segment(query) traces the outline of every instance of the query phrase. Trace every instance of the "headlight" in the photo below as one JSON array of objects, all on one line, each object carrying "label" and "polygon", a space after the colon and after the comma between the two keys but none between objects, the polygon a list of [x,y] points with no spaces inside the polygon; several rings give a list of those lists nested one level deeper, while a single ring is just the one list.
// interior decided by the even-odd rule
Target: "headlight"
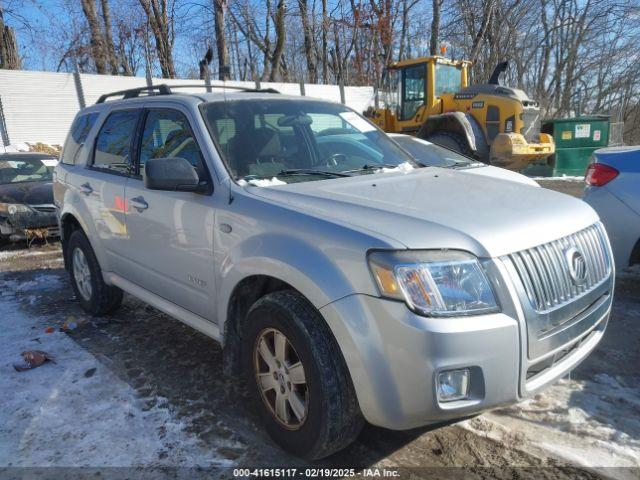
[{"label": "headlight", "polygon": [[31,212],[31,209],[27,206],[23,204],[19,204],[5,203],[0,202],[0,212],[7,213],[13,215],[17,213],[26,213]]},{"label": "headlight", "polygon": [[479,314],[499,311],[491,286],[477,258],[470,253],[459,251],[435,250],[433,251],[373,251],[368,256],[369,265],[381,294],[386,297],[405,301],[411,310],[423,315],[446,316],[461,314]]}]

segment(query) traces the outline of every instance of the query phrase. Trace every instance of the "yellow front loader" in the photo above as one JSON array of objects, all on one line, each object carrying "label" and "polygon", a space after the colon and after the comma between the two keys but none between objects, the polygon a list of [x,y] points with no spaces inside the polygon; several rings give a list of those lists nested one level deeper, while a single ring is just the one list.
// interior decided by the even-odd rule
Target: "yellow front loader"
[{"label": "yellow front loader", "polygon": [[537,102],[528,98],[525,92],[498,84],[498,78],[507,66],[506,62],[497,66],[487,84],[468,85],[468,61],[455,61],[439,56],[432,56],[397,62],[386,68],[382,89],[376,95],[376,106],[366,111],[365,115],[387,132],[411,134],[476,158],[484,162],[514,170],[521,170],[533,161],[545,158],[555,152],[555,145],[551,136],[540,132],[540,109]]}]

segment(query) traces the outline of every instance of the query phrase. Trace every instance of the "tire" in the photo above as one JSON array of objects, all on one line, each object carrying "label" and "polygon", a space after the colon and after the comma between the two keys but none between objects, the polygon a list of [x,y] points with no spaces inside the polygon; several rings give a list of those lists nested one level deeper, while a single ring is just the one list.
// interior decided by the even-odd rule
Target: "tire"
[{"label": "tire", "polygon": [[[123,292],[119,288],[107,285],[103,280],[102,271],[92,248],[85,234],[80,230],[75,230],[70,237],[66,249],[68,261],[68,268],[73,289],[76,297],[84,310],[91,315],[100,316],[108,314],[116,310],[122,302]],[[84,267],[81,263],[84,258]]]},{"label": "tire", "polygon": [[472,150],[470,149],[466,140],[459,134],[447,132],[440,132],[428,136],[425,140],[469,157],[473,158],[474,154]]},{"label": "tire", "polygon": [[[285,290],[265,295],[254,304],[247,315],[247,322],[242,337],[242,356],[247,384],[259,412],[272,439],[283,449],[298,456],[313,460],[323,458],[344,448],[353,442],[360,432],[364,423],[357,401],[353,385],[340,350],[330,330],[317,310],[299,293]],[[272,368],[265,362],[259,348],[262,339],[269,347],[271,355],[275,353],[275,337],[279,334],[283,335],[287,344],[285,361]],[[288,424],[279,419],[275,410],[278,396],[276,389],[280,390],[281,395],[289,395],[284,408],[292,421]],[[304,415],[298,417],[294,409],[294,393],[303,401]],[[258,373],[265,383],[273,381],[273,386],[263,394],[258,382]],[[304,384],[300,384],[300,368],[297,361],[302,365]],[[278,377],[278,366],[283,374]]]}]

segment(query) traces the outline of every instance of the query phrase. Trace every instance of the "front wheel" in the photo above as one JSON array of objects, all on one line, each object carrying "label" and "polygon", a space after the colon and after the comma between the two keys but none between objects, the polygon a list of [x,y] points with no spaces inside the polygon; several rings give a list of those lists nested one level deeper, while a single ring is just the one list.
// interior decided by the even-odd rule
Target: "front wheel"
[{"label": "front wheel", "polygon": [[243,334],[243,355],[248,384],[269,433],[276,443],[289,452],[310,459],[319,459],[338,451],[353,442],[359,433],[364,422],[359,409],[353,386],[340,350],[331,332],[316,309],[298,293],[290,291],[281,291],[266,295],[255,303],[248,313],[246,330]]},{"label": "front wheel", "polygon": [[94,252],[85,234],[80,230],[76,230],[71,234],[66,250],[69,266],[69,271],[74,292],[82,307],[88,313],[98,316],[110,313],[120,306],[123,296],[122,290],[116,287],[108,285],[104,282],[101,269]]}]

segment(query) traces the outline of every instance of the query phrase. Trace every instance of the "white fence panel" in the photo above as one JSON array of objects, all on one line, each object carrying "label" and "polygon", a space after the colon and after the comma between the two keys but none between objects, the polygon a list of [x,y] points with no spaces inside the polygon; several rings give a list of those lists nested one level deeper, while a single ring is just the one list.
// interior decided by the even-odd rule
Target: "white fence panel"
[{"label": "white fence panel", "polygon": [[11,143],[32,142],[38,141],[53,144],[62,144],[69,129],[71,123],[79,107],[73,75],[63,73],[0,70],[0,92],[8,135]]},{"label": "white fence panel", "polygon": [[[45,72],[0,70],[0,92],[9,140],[13,144],[25,142],[43,142],[58,146],[63,143],[72,121],[80,106],[73,74]],[[128,77],[90,74],[81,74],[80,78],[84,95],[84,99],[87,106],[94,104],[101,95],[106,93],[146,86],[145,77]],[[373,89],[369,87],[345,87],[345,103],[360,113],[373,103]],[[305,96],[337,102],[341,102],[340,89],[337,85],[305,84]],[[166,79],[154,78],[152,83],[172,85],[190,84],[196,87],[176,90],[187,93],[203,93],[204,81],[191,79]],[[301,94],[300,83],[261,82],[261,88],[273,88],[283,94],[297,96]],[[252,81],[227,81],[212,80],[211,85],[219,86],[255,88],[256,84]],[[217,87],[213,92],[222,92]]]},{"label": "white fence panel", "polygon": [[104,75],[88,74],[82,74],[81,78],[85,101],[87,106],[95,103],[101,95],[106,93],[134,88],[146,86],[146,79],[143,77],[131,77]]}]

